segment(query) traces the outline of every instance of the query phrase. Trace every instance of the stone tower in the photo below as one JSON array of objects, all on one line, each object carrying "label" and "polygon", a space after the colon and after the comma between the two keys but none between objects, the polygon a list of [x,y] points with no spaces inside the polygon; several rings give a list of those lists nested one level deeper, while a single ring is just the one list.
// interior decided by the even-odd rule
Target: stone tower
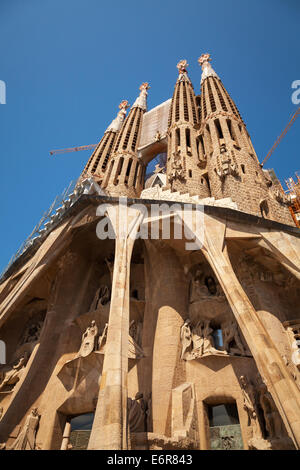
[{"label": "stone tower", "polygon": [[289,211],[283,201],[278,199],[272,188],[272,182],[261,168],[250,137],[236,105],[226,90],[221,80],[210,64],[210,54],[203,54],[198,61],[202,67],[201,90],[201,126],[199,136],[199,151],[201,159],[207,160],[208,171],[211,194],[217,199],[232,197],[240,210],[268,218],[274,218],[283,222],[290,222],[290,216]]},{"label": "stone tower", "polygon": [[101,183],[105,172],[118,134],[121,128],[123,122],[126,116],[126,111],[129,106],[127,100],[123,100],[119,106],[120,111],[118,113],[116,118],[114,119],[106,130],[102,138],[87,163],[81,175],[81,179],[92,176],[97,183]]},{"label": "stone tower", "polygon": [[169,117],[168,140],[167,174],[168,184],[172,191],[187,192],[191,195],[197,195],[203,198],[210,196],[210,193],[207,180],[204,175],[206,163],[202,155],[199,159],[197,136],[197,129],[199,126],[199,118],[193,86],[187,73],[187,60],[181,60],[177,65],[179,75],[175,87],[171,104]]},{"label": "stone tower", "polygon": [[112,157],[107,170],[102,186],[106,191],[110,195],[116,196],[121,195],[126,195],[130,197],[138,197],[143,188],[144,180],[144,174],[145,168],[142,161],[138,157],[137,151],[139,143],[142,125],[143,114],[147,109],[147,91],[149,87],[148,83],[143,83],[140,87],[140,94],[133,105],[126,119],[123,124],[112,152]]}]

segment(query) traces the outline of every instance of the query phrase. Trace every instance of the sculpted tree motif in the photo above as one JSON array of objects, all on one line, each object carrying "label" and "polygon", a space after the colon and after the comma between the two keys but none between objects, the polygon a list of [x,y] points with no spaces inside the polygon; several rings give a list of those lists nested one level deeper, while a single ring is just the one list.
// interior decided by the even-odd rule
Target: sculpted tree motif
[{"label": "sculpted tree motif", "polygon": [[13,444],[10,448],[10,450],[34,450],[35,444],[36,433],[40,418],[37,408],[33,408],[27,417],[24,425],[19,435]]}]

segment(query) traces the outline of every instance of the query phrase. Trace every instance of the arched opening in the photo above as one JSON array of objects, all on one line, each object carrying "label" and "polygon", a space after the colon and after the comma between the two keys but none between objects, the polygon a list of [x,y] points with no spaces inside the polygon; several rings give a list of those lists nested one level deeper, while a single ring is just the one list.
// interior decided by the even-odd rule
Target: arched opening
[{"label": "arched opening", "polygon": [[218,402],[206,403],[206,411],[208,427],[209,441],[211,450],[243,450],[243,443],[238,412],[237,406],[234,400],[230,401],[224,400],[222,404],[221,400]]}]

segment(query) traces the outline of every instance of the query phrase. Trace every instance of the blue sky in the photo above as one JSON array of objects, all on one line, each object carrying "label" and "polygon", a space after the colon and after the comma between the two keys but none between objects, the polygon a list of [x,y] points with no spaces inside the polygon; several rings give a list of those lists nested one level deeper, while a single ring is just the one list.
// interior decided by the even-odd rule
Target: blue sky
[{"label": "blue sky", "polygon": [[[149,81],[151,86],[148,103],[150,108],[171,97],[177,76],[176,63],[184,57],[189,63],[189,74],[199,94],[200,70],[196,59],[204,52],[211,52],[213,59],[213,65],[238,107],[246,123],[258,155],[262,160],[296,108],[291,99],[293,80],[300,80],[300,57],[299,38],[300,0],[292,0],[148,0],[106,1],[100,0],[0,0],[0,80],[5,81],[7,89],[7,103],[0,106],[0,141],[2,188],[1,195],[0,271],[4,267],[56,196],[66,187],[69,181],[78,177],[90,153],[80,152],[50,157],[50,149],[97,143],[106,127],[115,116],[119,102],[127,98],[132,105],[141,82]],[[297,137],[300,130],[300,119],[294,125],[269,162],[282,180],[300,169]]]}]

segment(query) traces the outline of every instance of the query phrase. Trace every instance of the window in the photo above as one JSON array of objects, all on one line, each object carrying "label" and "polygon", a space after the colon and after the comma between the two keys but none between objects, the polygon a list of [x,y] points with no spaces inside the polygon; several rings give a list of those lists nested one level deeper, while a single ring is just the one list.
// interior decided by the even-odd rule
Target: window
[{"label": "window", "polygon": [[90,436],[93,424],[94,417],[94,413],[87,413],[71,417],[67,420],[66,425],[68,432],[64,432],[64,436],[63,441],[68,441],[63,443],[62,449],[67,450],[85,450],[87,449]]},{"label": "window", "polygon": [[222,329],[218,328],[215,328],[212,334],[214,341],[215,348],[219,350],[223,350],[223,340]]},{"label": "window", "polygon": [[192,178],[192,170],[189,170],[189,177]]},{"label": "window", "polygon": [[243,449],[243,442],[236,403],[222,403],[211,406],[212,405],[207,405],[207,412],[209,424],[210,446],[211,450],[239,450]]},{"label": "window", "polygon": [[219,119],[218,119],[216,120],[215,121],[215,125],[219,139],[223,139],[223,137],[224,139],[222,130]]},{"label": "window", "polygon": [[239,420],[237,408],[235,403],[229,403],[225,404],[222,404],[214,406],[208,406],[208,412],[209,424],[211,427],[218,426],[226,426],[230,425],[239,424]]},{"label": "window", "polygon": [[245,174],[245,167],[242,163],[241,168],[243,173]]}]

